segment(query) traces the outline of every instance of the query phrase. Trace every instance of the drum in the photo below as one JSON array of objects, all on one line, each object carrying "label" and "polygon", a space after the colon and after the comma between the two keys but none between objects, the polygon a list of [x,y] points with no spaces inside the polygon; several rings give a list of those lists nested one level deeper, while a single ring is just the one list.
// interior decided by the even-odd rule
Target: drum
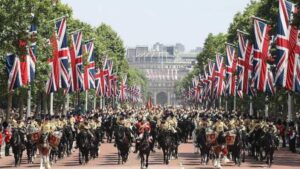
[{"label": "drum", "polygon": [[234,141],[235,141],[236,134],[230,133],[225,136],[226,144],[230,146],[233,145],[234,145]]},{"label": "drum", "polygon": [[41,134],[41,132],[40,131],[37,131],[30,133],[30,137],[32,142],[35,143],[36,143],[40,140]]},{"label": "drum", "polygon": [[59,145],[62,135],[62,133],[58,131],[56,131],[49,134],[49,142],[50,146],[55,147],[57,147]]},{"label": "drum", "polygon": [[214,144],[216,141],[217,137],[217,133],[213,131],[208,131],[210,132],[206,132],[206,137],[207,141],[211,144]]}]

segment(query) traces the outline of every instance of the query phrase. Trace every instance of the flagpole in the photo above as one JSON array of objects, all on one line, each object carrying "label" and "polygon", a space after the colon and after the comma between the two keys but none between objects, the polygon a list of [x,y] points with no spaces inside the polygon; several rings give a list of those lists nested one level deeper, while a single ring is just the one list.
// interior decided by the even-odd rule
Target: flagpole
[{"label": "flagpole", "polygon": [[31,115],[31,86],[29,85],[28,93],[27,102],[27,113],[26,118],[30,117]]},{"label": "flagpole", "polygon": [[54,115],[53,108],[53,92],[51,92],[50,95],[50,115]]},{"label": "flagpole", "polygon": [[249,109],[250,116],[253,116],[253,99],[251,95],[250,98],[250,111]]},{"label": "flagpole", "polygon": [[97,105],[96,101],[97,103],[97,98],[95,94],[94,99],[94,104],[93,108],[95,112],[96,108],[96,103]]},{"label": "flagpole", "polygon": [[85,112],[87,112],[88,108],[88,90],[86,90],[85,93]]},{"label": "flagpole", "polygon": [[269,102],[269,98],[267,94],[265,97],[265,117],[268,118],[269,116],[269,108],[268,104]]},{"label": "flagpole", "polygon": [[69,111],[70,97],[68,93],[66,95],[66,101],[65,108],[65,112],[64,112],[65,114],[68,110]]}]

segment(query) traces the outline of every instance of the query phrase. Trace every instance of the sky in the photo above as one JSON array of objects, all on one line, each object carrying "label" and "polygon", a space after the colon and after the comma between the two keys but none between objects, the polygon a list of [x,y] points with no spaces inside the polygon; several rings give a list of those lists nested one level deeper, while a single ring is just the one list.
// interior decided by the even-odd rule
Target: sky
[{"label": "sky", "polygon": [[103,23],[109,24],[119,35],[122,39],[126,47],[132,47],[144,45],[150,46],[156,42],[160,42],[166,45],[172,45],[176,43],[182,43],[189,50],[199,46],[202,47],[206,37],[210,33],[216,34],[222,32],[226,32],[233,19],[233,17],[239,10],[241,13],[250,1],[251,0],[62,0],[62,2],[67,4],[72,7],[74,17],[92,25],[96,27]]}]

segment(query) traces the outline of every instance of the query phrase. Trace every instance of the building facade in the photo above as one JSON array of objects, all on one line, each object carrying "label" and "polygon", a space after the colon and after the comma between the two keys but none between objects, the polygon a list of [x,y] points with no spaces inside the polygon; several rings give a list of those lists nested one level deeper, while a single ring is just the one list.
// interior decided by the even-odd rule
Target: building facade
[{"label": "building facade", "polygon": [[140,46],[133,48],[128,48],[126,57],[130,65],[138,69],[144,73],[148,79],[149,94],[152,98],[155,105],[176,105],[178,102],[175,95],[175,86],[176,82],[180,81],[192,68],[196,63],[196,59],[197,53],[193,52],[183,52],[184,47],[182,45],[180,50],[177,50],[176,46],[165,46],[157,42],[150,50],[147,46]]}]

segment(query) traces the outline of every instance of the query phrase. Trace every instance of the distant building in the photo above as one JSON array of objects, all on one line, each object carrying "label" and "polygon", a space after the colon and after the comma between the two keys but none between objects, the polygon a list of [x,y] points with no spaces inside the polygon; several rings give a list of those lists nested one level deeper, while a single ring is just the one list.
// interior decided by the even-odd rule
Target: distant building
[{"label": "distant building", "polygon": [[185,46],[184,45],[180,43],[176,43],[175,46],[176,52],[181,53],[185,52]]},{"label": "distant building", "polygon": [[197,47],[194,49],[190,51],[193,52],[198,53],[202,52],[203,49],[201,47]]},{"label": "distant building", "polygon": [[157,51],[161,52],[165,51],[165,46],[162,44],[158,42],[157,42],[153,45],[152,49],[153,51]]},{"label": "distant building", "polygon": [[[157,42],[150,51],[148,47],[144,47],[128,48],[127,53],[126,59],[127,57],[129,64],[144,72],[148,79],[149,92],[152,97],[155,104],[166,105],[174,105],[178,103],[178,101],[175,96],[175,83],[181,80],[192,68],[196,64],[197,60],[196,59],[197,53],[193,52],[178,52],[183,50],[182,49],[178,51],[175,46],[166,46]],[[182,47],[184,45],[177,45]]]}]

